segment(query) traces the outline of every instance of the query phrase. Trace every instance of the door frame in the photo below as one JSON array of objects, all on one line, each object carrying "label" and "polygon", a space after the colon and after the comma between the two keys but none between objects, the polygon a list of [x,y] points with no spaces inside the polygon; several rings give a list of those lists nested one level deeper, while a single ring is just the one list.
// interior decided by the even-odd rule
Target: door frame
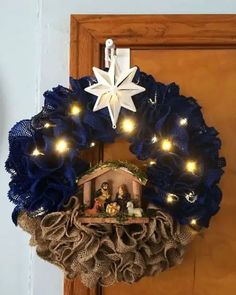
[{"label": "door frame", "polygon": [[[70,45],[70,76],[77,78],[88,75],[91,75],[93,66],[99,67],[103,65],[103,50],[106,39],[113,38],[117,47],[128,47],[132,49],[172,49],[176,48],[193,49],[220,49],[236,49],[236,15],[140,15],[136,14],[134,15],[71,15],[71,22]],[[64,285],[64,295],[102,295],[102,288],[89,289],[83,286],[78,279],[73,281],[65,280]],[[102,156],[101,147],[98,147],[96,154],[100,160]]]},{"label": "door frame", "polygon": [[235,48],[236,44],[236,15],[141,15],[71,15],[70,52],[70,75],[74,78],[90,75],[93,66],[99,66],[103,63],[101,51],[103,50],[106,39],[110,38],[114,39],[117,47],[127,47],[135,49],[139,49],[161,48],[165,49],[179,47],[188,48]]}]

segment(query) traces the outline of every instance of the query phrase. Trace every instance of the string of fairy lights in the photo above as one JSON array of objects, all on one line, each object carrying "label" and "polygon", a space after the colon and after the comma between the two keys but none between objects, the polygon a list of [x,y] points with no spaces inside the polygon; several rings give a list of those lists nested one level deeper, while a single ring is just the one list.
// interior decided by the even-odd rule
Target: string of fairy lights
[{"label": "string of fairy lights", "polygon": [[[154,144],[158,143],[161,150],[167,153],[172,152],[174,145],[173,141],[168,138],[163,138],[159,139],[157,135],[153,135],[150,141]],[[55,140],[54,150],[59,154],[64,154],[70,150],[70,146],[68,141],[64,138],[60,138]],[[129,134],[133,133],[135,129],[136,125],[135,121],[130,118],[124,118],[121,122],[121,129],[124,133]],[[187,160],[185,163],[185,168],[186,172],[194,174],[197,172],[198,168],[197,162],[193,160]],[[73,103],[69,110],[69,116],[78,116],[81,114],[82,110],[78,103]],[[175,204],[175,203],[179,201],[179,197],[177,195],[170,193],[166,193],[166,203],[171,206]],[[193,192],[188,193],[184,196],[190,203],[194,203],[198,197]],[[42,156],[45,154],[39,150],[37,146],[36,146],[31,155],[36,157],[38,156]],[[178,122],[180,126],[185,127],[187,126],[188,122],[187,118],[181,118]],[[192,218],[189,223],[191,226],[196,227],[197,225],[197,218]],[[44,128],[49,128],[56,126],[48,122],[47,122],[44,124]],[[155,165],[156,161],[153,160],[149,161],[149,165]],[[90,145],[91,148],[97,144],[95,142],[91,142]]]}]

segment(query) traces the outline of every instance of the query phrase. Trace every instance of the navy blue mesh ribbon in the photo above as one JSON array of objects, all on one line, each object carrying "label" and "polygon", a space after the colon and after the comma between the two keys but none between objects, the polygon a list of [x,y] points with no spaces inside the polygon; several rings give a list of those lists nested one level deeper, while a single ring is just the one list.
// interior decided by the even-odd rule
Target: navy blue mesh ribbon
[{"label": "navy blue mesh ribbon", "polygon": [[[132,135],[126,137],[130,144],[130,150],[139,160],[153,159],[157,163],[147,168],[148,183],[143,192],[144,198],[167,211],[182,224],[189,223],[189,218],[197,218],[200,225],[208,226],[210,218],[218,211],[221,198],[221,192],[218,185],[225,163],[224,158],[219,157],[219,151],[221,144],[217,131],[213,128],[207,126],[203,118],[200,107],[195,99],[180,95],[178,86],[173,83],[166,85],[155,81],[153,77],[138,70],[133,81],[146,88],[146,91],[133,97],[137,112],[135,113],[122,109],[119,120],[127,116],[134,119],[137,123],[135,131]],[[60,210],[69,199],[77,191],[76,179],[88,169],[88,164],[80,158],[80,151],[90,147],[91,142],[95,140],[104,143],[114,143],[117,137],[123,137],[122,131],[119,127],[114,131],[106,108],[97,112],[92,112],[96,97],[84,91],[84,88],[96,82],[93,77],[84,77],[78,80],[71,79],[71,89],[60,86],[44,93],[45,101],[42,111],[30,120],[24,120],[16,124],[9,133],[9,156],[6,162],[6,169],[11,175],[10,188],[8,197],[16,205],[13,215],[13,220],[16,224],[17,215],[23,210],[34,216]],[[69,142],[70,148],[68,152],[61,155],[55,152],[54,144],[56,139],[64,137]],[[173,151],[167,153],[162,150],[158,142],[153,143],[152,139],[154,135],[158,138],[170,138],[174,145]],[[197,174],[185,173],[184,164],[189,157],[197,160],[201,173]],[[177,195],[179,199],[177,204],[170,206],[166,203],[166,196],[169,193]],[[78,104],[82,110],[79,116],[71,116],[69,112],[72,103]],[[198,196],[195,202],[189,202],[186,195],[193,192]],[[188,123],[184,128],[179,123],[180,118],[186,118]],[[36,146],[42,153],[35,158],[32,153]],[[50,128],[45,128],[46,123],[50,124]]]}]

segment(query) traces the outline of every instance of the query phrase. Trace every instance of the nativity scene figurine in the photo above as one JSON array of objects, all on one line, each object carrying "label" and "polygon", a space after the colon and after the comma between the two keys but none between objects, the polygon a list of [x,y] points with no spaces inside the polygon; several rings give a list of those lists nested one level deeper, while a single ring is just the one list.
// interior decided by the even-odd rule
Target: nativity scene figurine
[{"label": "nativity scene figurine", "polygon": [[89,173],[85,175],[78,180],[78,186],[83,192],[83,201],[85,206],[84,217],[97,217],[102,216],[104,222],[106,222],[106,218],[121,216],[141,218],[143,215],[143,209],[139,208],[141,205],[142,186],[146,184],[146,180],[145,177],[141,177],[136,173],[139,171],[137,167],[131,164],[127,165],[113,166],[112,162],[103,164],[95,168]]}]

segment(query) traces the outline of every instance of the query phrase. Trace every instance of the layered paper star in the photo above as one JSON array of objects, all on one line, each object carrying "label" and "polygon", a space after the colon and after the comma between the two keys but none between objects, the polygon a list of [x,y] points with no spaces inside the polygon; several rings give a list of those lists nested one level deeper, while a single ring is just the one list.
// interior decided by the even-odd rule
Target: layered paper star
[{"label": "layered paper star", "polygon": [[136,108],[131,97],[146,90],[142,87],[132,82],[133,79],[137,70],[137,67],[134,67],[122,72],[120,72],[117,66],[117,61],[116,57],[113,57],[110,68],[108,72],[102,70],[95,67],[93,67],[93,71],[98,82],[86,88],[85,87],[85,91],[94,95],[98,97],[94,106],[93,111],[97,111],[102,109],[106,107],[108,108],[110,117],[114,128],[116,128],[116,124],[118,119],[121,107],[125,108],[131,111],[136,112]]}]

